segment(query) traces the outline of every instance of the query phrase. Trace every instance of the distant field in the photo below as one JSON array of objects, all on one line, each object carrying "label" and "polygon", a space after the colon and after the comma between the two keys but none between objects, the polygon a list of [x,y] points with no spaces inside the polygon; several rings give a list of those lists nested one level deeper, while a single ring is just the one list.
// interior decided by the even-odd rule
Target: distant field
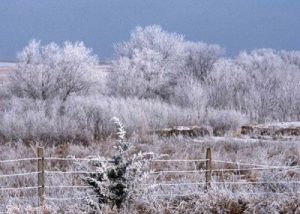
[{"label": "distant field", "polygon": [[14,71],[16,67],[16,64],[15,63],[5,62],[0,62],[0,80],[1,80],[5,79],[8,75],[9,73]]}]

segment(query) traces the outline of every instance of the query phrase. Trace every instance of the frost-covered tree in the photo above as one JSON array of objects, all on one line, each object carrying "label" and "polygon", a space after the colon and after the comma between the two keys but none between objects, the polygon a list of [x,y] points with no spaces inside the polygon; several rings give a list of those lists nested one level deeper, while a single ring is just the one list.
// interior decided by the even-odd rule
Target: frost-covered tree
[{"label": "frost-covered tree", "polygon": [[218,45],[202,43],[203,42],[185,42],[185,64],[186,68],[185,69],[191,74],[193,78],[197,78],[198,80],[205,81],[208,75],[213,68],[214,65],[217,60],[223,51],[221,47]]},{"label": "frost-covered tree", "polygon": [[82,42],[71,43],[66,41],[63,47],[61,47],[54,43],[43,46],[38,41],[32,40],[18,55],[17,71],[11,75],[9,89],[11,94],[18,97],[30,98],[36,100],[44,100],[56,98],[65,101],[71,94],[79,94],[87,92],[91,85],[91,81],[89,79],[91,69],[98,63],[96,56],[92,55],[92,51],[84,46]]},{"label": "frost-covered tree", "polygon": [[143,27],[138,27],[131,33],[130,40],[116,45],[116,52],[117,58],[113,64],[113,70],[109,80],[108,85],[114,95],[129,96],[136,96],[142,98],[153,98],[157,97],[168,100],[173,91],[174,86],[177,84],[177,78],[183,70],[184,62],[183,56],[184,48],[184,40],[182,36],[174,33],[170,33],[163,31],[161,27],[155,25],[142,28]]},{"label": "frost-covered tree", "polygon": [[[139,98],[159,98],[165,101],[175,100],[179,100],[179,97],[183,97],[185,90],[182,83],[186,83],[191,82],[190,79],[198,85],[197,81],[201,81],[205,79],[221,52],[221,48],[216,45],[210,45],[203,43],[197,43],[185,41],[183,36],[173,33],[169,33],[165,31],[159,26],[154,25],[143,28],[138,26],[131,34],[129,41],[116,45],[116,60],[114,61],[112,71],[108,79],[108,87],[113,95],[122,96],[135,96]],[[194,89],[196,86],[192,86]]]},{"label": "frost-covered tree", "polygon": [[[290,84],[293,82],[289,82],[289,75],[296,79],[299,79],[299,71],[296,67],[284,61],[277,52],[271,49],[258,49],[260,50],[255,50],[249,53],[243,52],[237,57],[236,62],[239,66],[246,71],[250,78],[248,82],[249,86],[251,87],[250,94],[247,105],[254,112],[253,119],[261,121],[270,120],[283,120],[282,115],[280,115],[280,105],[284,102],[289,101],[285,98],[290,97],[292,101],[294,99],[293,94],[287,94],[283,97],[279,96],[285,89],[283,88],[286,84]],[[291,85],[294,90],[298,91],[297,88]],[[291,102],[289,105],[293,105]]]},{"label": "frost-covered tree", "polygon": [[249,78],[245,70],[244,70],[239,66],[232,60],[228,59],[221,59],[216,62],[212,71],[208,76],[207,81],[207,85],[206,90],[207,90],[209,106],[218,109],[235,109],[239,111],[246,111],[245,106],[245,97],[248,93],[250,89],[249,84]]},{"label": "frost-covered tree", "polygon": [[296,66],[300,69],[300,51],[280,51],[279,54],[282,59],[287,63],[291,65],[295,65]]},{"label": "frost-covered tree", "polygon": [[296,64],[282,58],[282,53],[269,49],[260,49],[249,52],[241,52],[235,59],[224,59],[218,60],[208,78],[207,87],[209,106],[219,109],[232,109],[240,111],[249,115],[252,120],[260,122],[278,120],[282,121],[291,120],[295,120],[299,114],[299,108],[297,108],[299,101],[299,93],[300,71]]}]

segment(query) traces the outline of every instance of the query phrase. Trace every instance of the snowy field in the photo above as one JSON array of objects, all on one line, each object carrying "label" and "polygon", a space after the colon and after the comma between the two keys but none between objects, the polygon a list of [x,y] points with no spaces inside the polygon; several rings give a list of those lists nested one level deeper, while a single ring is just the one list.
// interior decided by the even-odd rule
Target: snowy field
[{"label": "snowy field", "polygon": [[4,62],[0,62],[0,80],[6,79],[10,73],[14,71],[16,67],[15,63]]}]

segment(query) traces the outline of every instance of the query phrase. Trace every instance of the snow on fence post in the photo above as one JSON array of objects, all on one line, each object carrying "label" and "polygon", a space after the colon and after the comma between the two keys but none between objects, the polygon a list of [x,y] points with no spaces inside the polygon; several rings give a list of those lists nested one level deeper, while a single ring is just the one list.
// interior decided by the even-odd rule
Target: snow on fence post
[{"label": "snow on fence post", "polygon": [[38,198],[39,202],[38,204],[41,209],[42,207],[42,213],[44,213],[45,201],[45,172],[44,155],[44,148],[42,147],[37,147],[38,165]]},{"label": "snow on fence post", "polygon": [[206,186],[205,184],[205,189],[207,190],[211,187],[211,183],[212,169],[212,156],[211,149],[209,148],[207,148],[206,153],[206,165],[205,178]]}]

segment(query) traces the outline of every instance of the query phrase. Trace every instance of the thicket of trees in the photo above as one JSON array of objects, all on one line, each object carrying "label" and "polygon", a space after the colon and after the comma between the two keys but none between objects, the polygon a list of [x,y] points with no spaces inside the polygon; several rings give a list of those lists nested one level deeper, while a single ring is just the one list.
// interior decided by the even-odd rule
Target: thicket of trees
[{"label": "thicket of trees", "polygon": [[82,43],[73,43],[67,42],[61,47],[53,43],[43,46],[37,41],[30,42],[18,55],[18,63],[17,70],[1,88],[0,127],[0,136],[6,141],[18,139],[68,140],[92,141],[107,136],[113,131],[108,122],[114,115],[124,121],[129,133],[136,131],[145,132],[158,128],[174,125],[210,125],[214,127],[237,127],[248,118],[252,122],[283,121],[300,120],[300,51],[277,51],[270,49],[260,49],[249,52],[241,52],[238,56],[231,58],[222,57],[223,50],[219,45],[188,41],[181,35],[166,32],[161,27],[155,26],[138,27],[132,32],[128,41],[120,43],[115,46],[115,57],[112,61],[111,70],[107,75],[101,75],[101,80],[93,70],[98,63],[97,57]]}]

